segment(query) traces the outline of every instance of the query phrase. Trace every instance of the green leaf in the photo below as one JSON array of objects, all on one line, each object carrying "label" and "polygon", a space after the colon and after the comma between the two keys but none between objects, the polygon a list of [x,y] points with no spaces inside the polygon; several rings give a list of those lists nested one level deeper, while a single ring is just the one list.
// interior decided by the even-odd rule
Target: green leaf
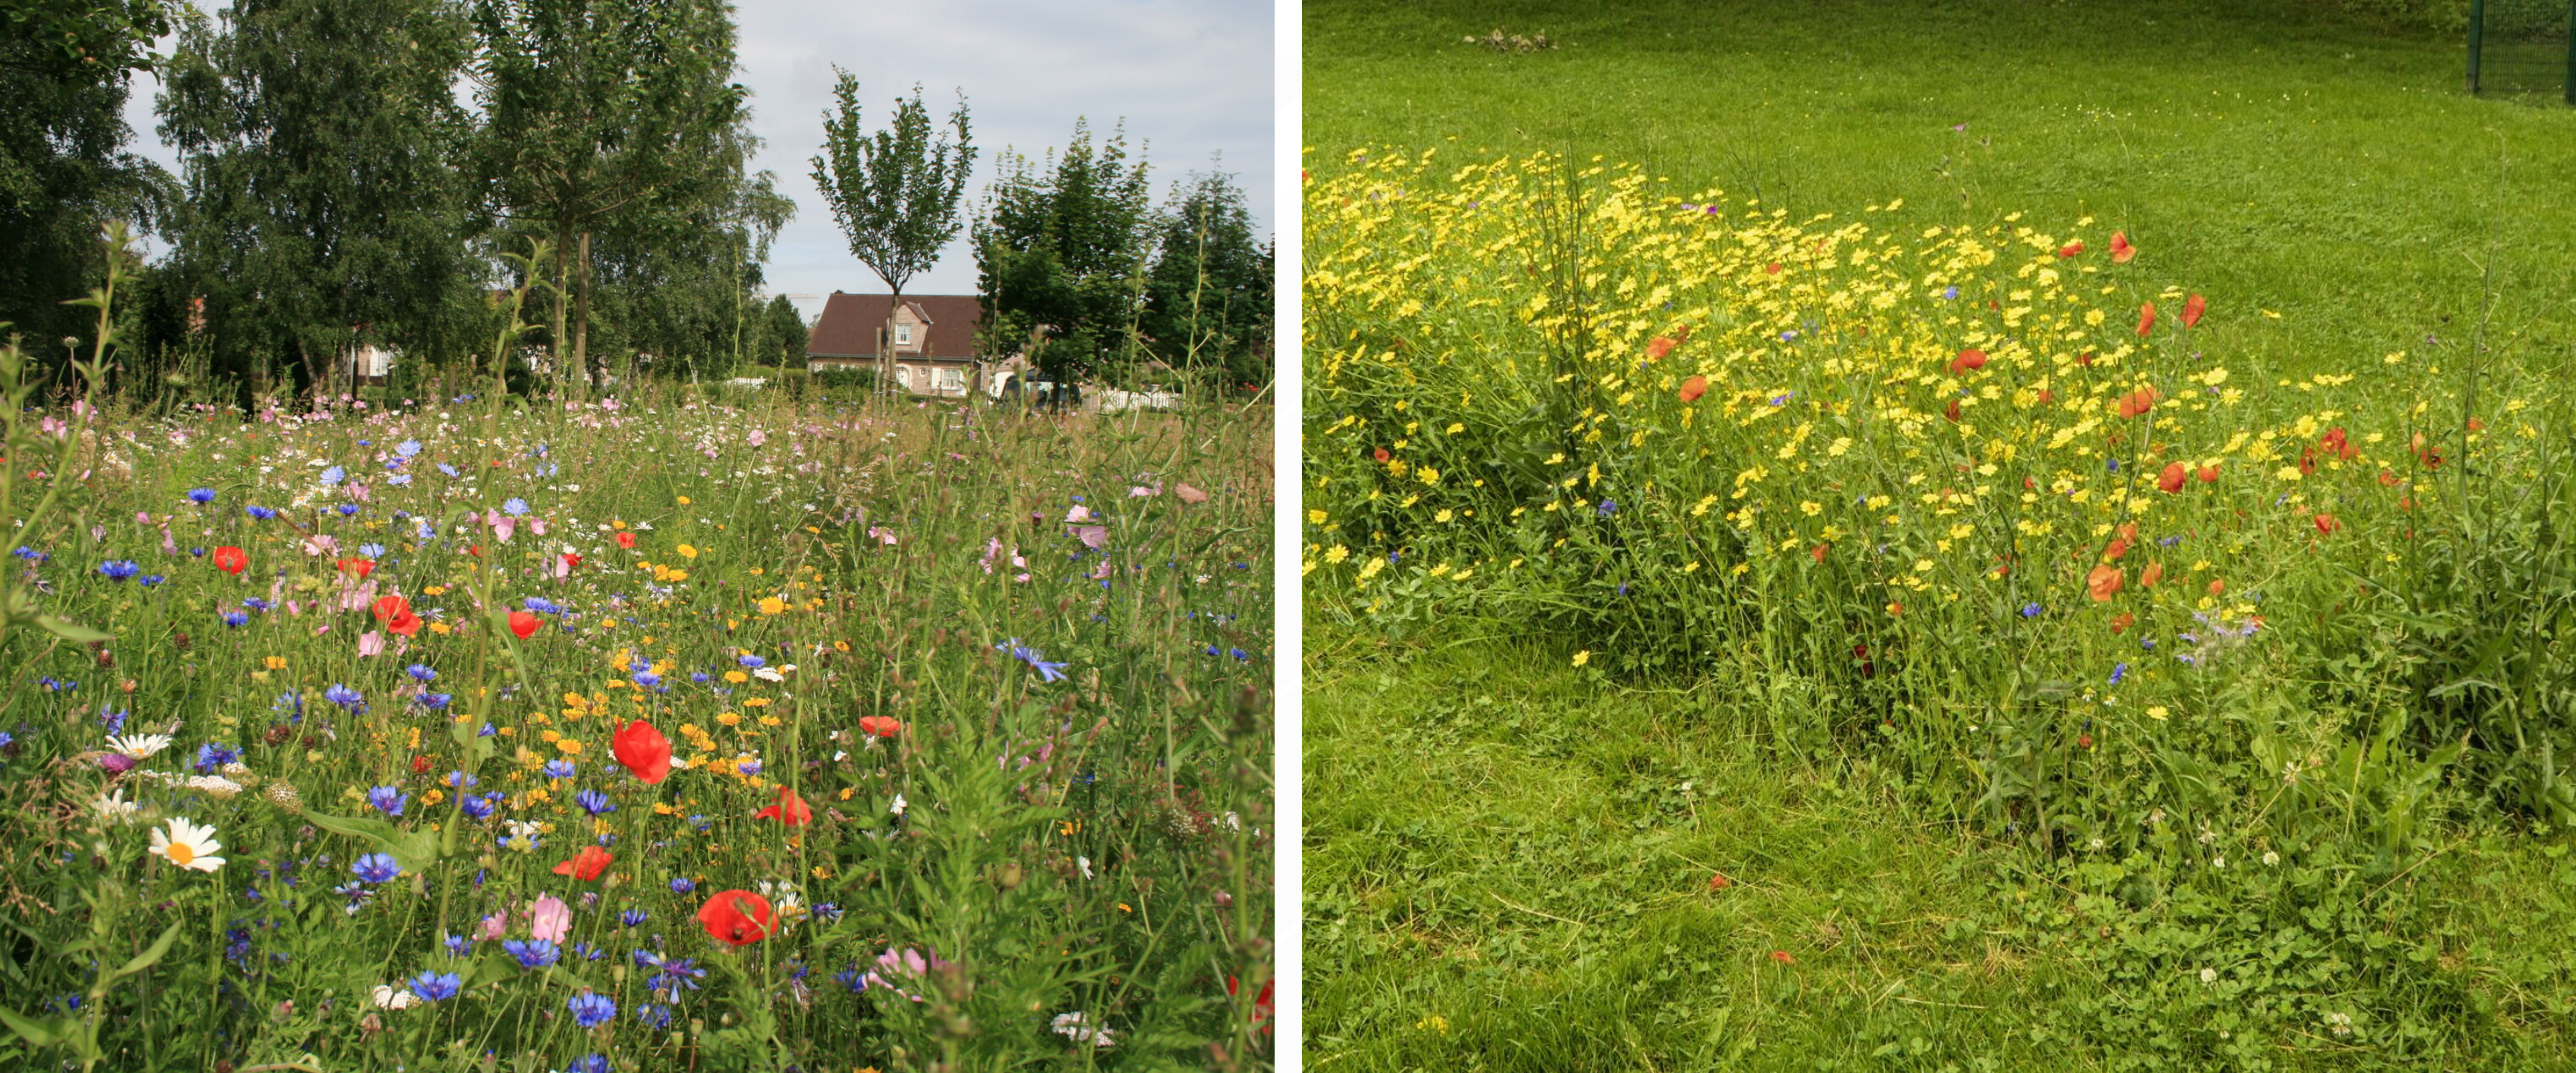
[{"label": "green leaf", "polygon": [[379,850],[391,854],[405,871],[420,872],[440,857],[438,841],[433,833],[425,831],[402,832],[385,820],[361,817],[340,817],[305,810],[304,817],[316,827],[365,840]]},{"label": "green leaf", "polygon": [[513,978],[519,974],[515,960],[489,954],[476,960],[470,972],[465,978],[465,987],[470,988]]},{"label": "green leaf", "polygon": [[40,615],[33,618],[36,625],[66,640],[78,643],[89,643],[110,641],[114,639],[113,635],[79,625],[57,617]]},{"label": "green leaf", "polygon": [[174,921],[149,948],[117,969],[111,978],[120,978],[133,975],[149,968],[164,956],[174,941],[181,927],[180,922]]},{"label": "green leaf", "polygon": [[25,1017],[6,1007],[0,1007],[0,1021],[34,1047],[48,1047],[60,1042],[70,1034],[75,1024],[68,1019],[41,1021]]}]

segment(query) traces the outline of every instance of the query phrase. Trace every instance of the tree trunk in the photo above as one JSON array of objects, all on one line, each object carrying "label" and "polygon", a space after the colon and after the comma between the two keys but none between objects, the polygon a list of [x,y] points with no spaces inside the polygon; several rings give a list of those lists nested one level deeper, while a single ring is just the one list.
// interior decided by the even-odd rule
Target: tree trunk
[{"label": "tree trunk", "polygon": [[580,375],[586,398],[595,383],[586,359],[587,324],[590,305],[590,258],[591,232],[585,230],[580,235],[577,268],[580,277],[574,328],[574,364]]},{"label": "tree trunk", "polygon": [[[549,354],[552,360],[557,397],[569,397],[569,388],[567,356],[565,343],[567,336],[567,249],[560,239],[562,228],[557,227],[554,254],[554,280],[549,345]],[[508,359],[505,353],[501,359],[505,367]]]},{"label": "tree trunk", "polygon": [[299,337],[297,344],[299,359],[305,371],[307,389],[313,397],[316,409],[319,408],[321,398],[328,388],[328,379],[316,368],[309,343]]},{"label": "tree trunk", "polygon": [[882,368],[878,384],[879,392],[890,397],[896,390],[895,379],[895,329],[897,314],[901,308],[900,285],[889,285],[891,290],[889,313],[885,323],[881,330],[879,350]]}]

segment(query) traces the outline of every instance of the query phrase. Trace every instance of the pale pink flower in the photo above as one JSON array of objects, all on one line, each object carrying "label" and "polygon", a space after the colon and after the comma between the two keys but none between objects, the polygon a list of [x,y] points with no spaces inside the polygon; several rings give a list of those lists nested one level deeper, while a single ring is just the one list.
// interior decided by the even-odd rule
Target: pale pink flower
[{"label": "pale pink flower", "polygon": [[1210,498],[1208,493],[1195,488],[1187,483],[1179,483],[1175,489],[1175,495],[1185,502],[1194,504],[1205,502]]},{"label": "pale pink flower", "polygon": [[506,934],[507,916],[503,913],[496,913],[482,919],[477,938],[481,940],[499,940]]},{"label": "pale pink flower", "polygon": [[384,640],[382,634],[377,631],[371,630],[361,635],[357,649],[358,656],[362,658],[380,655],[384,648]]},{"label": "pale pink flower", "polygon": [[549,942],[561,942],[567,936],[571,920],[571,914],[568,904],[550,894],[537,899],[532,908],[531,929],[532,938]]},{"label": "pale pink flower", "polygon": [[1091,520],[1092,515],[1086,504],[1075,504],[1068,512],[1064,520],[1068,523],[1079,523]]}]

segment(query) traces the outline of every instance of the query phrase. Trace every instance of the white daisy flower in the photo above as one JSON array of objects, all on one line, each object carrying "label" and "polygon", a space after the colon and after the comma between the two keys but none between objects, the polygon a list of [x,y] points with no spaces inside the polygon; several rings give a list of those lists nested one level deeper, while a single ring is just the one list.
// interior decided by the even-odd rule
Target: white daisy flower
[{"label": "white daisy flower", "polygon": [[778,683],[784,681],[784,675],[776,668],[763,666],[752,671],[753,676],[769,682]]},{"label": "white daisy flower", "polygon": [[898,793],[893,799],[890,810],[892,815],[901,816],[907,811],[908,803],[904,795]]},{"label": "white daisy flower", "polygon": [[173,740],[168,736],[156,734],[120,736],[109,737],[108,748],[137,760],[148,758],[167,748]]},{"label": "white daisy flower", "polygon": [[418,1001],[416,996],[407,989],[399,989],[390,985],[377,985],[373,991],[373,1003],[378,1008],[399,1010],[410,1007]]},{"label": "white daisy flower", "polygon": [[150,852],[165,857],[180,867],[209,872],[217,871],[225,863],[222,857],[213,855],[223,847],[215,838],[216,832],[214,827],[196,824],[182,817],[172,817],[165,828],[155,828],[152,833]]},{"label": "white daisy flower", "polygon": [[124,800],[122,788],[110,793],[101,795],[92,802],[92,808],[106,818],[131,823],[140,811],[140,803]]}]

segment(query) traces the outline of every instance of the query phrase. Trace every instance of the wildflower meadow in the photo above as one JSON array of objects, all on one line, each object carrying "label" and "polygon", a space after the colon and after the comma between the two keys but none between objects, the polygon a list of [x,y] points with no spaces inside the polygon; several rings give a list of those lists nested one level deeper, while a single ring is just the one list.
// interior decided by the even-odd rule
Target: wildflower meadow
[{"label": "wildflower meadow", "polygon": [[[1466,123],[1472,137],[1374,141],[1358,93],[1423,75],[1392,61],[1310,80],[1344,140],[1306,158],[1303,567],[1312,632],[1308,784],[1326,799],[1439,798],[1458,820],[1364,806],[1308,813],[1310,1046],[1356,1068],[2556,1068],[2568,1054],[2569,962],[2533,939],[2569,919],[2561,861],[2576,814],[2576,660],[2566,651],[2576,450],[2561,283],[2533,281],[2520,240],[2499,225],[2460,243],[2459,291],[2344,312],[2308,279],[2211,274],[2202,203],[2138,208],[2145,177],[2031,207],[1952,118],[1935,179],[1844,201],[1783,181],[1728,129],[1777,117],[1678,122],[1721,148],[1674,154],[1666,110],[1624,135]],[[1508,53],[1478,46],[1491,21],[1430,29],[1337,7],[1309,27],[1449,70],[1462,82],[1540,103],[1611,71],[1660,72],[1682,12],[1505,23],[1560,47]],[[1979,102],[2002,140],[2081,163],[2119,133]],[[1886,111],[1922,121],[1961,98],[1927,87],[1928,109],[1799,106],[1816,142],[1839,150]],[[2325,240],[2309,254],[2371,287],[2391,266]],[[2500,211],[2503,168],[2483,162],[2480,211]],[[2050,69],[2008,48],[1998,78]],[[1866,92],[1811,66],[1817,95]]]},{"label": "wildflower meadow", "polygon": [[[10,519],[0,663],[0,1068],[106,1070],[782,1070],[1249,1067],[1267,1064],[1270,1025],[1270,475],[1266,418],[1239,405],[1105,416],[1035,415],[965,400],[918,402],[632,382],[583,403],[510,392],[490,359],[399,396],[265,398],[249,409],[113,385],[128,260],[112,245],[76,361],[32,339],[0,349],[1,515]],[[490,354],[512,354],[526,291],[505,295]]]}]

